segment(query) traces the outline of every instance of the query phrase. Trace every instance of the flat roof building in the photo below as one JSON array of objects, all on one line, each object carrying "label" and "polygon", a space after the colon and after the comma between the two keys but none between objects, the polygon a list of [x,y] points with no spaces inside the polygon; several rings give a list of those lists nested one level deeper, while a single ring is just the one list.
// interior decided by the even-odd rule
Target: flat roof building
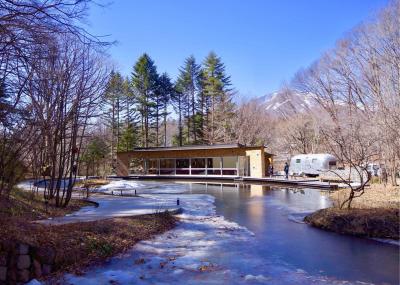
[{"label": "flat roof building", "polygon": [[248,176],[260,178],[265,176],[267,167],[272,161],[272,154],[265,152],[265,146],[247,146],[239,144],[219,144],[215,145],[195,145],[176,147],[163,147],[135,148],[131,151],[121,152],[117,152],[117,175],[122,176],[134,175],[177,176],[183,175],[210,176]]}]

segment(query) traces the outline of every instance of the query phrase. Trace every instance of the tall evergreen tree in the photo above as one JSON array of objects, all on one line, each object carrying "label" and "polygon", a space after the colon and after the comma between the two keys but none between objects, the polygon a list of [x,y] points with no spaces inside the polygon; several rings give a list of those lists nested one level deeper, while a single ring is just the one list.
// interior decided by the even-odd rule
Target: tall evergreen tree
[{"label": "tall evergreen tree", "polygon": [[176,82],[174,88],[174,90],[172,98],[173,107],[175,111],[178,116],[178,134],[176,135],[176,139],[173,140],[176,141],[179,146],[183,146],[183,125],[184,107],[183,109],[184,103],[184,94],[183,96],[182,86]]},{"label": "tall evergreen tree", "polygon": [[124,128],[121,132],[121,136],[118,147],[118,151],[129,151],[133,149],[135,147],[137,143],[137,139],[135,129],[135,125],[131,123],[127,123]]},{"label": "tall evergreen tree", "polygon": [[123,129],[121,133],[121,142],[119,146],[119,150],[123,151],[127,151],[133,148],[138,145],[139,136],[138,132],[140,123],[140,115],[137,109],[137,106],[133,90],[129,79],[127,77],[124,82],[125,96],[123,99],[123,106],[124,112],[123,110],[124,122]]},{"label": "tall evergreen tree", "polygon": [[201,80],[200,82],[201,69],[200,65],[197,64],[194,57],[190,56],[185,60],[184,64],[180,69],[180,71],[177,82],[179,86],[179,88],[183,95],[183,106],[184,110],[187,129],[186,128],[187,136],[187,143],[198,143],[199,129],[199,120],[196,120],[197,115],[199,110],[198,101],[199,94],[201,90]]},{"label": "tall evergreen tree", "polygon": [[[167,142],[167,117],[169,113],[168,111],[168,107],[171,101],[174,94],[174,87],[168,74],[167,73],[163,73],[158,79],[158,87],[159,101],[157,105],[160,109],[159,113],[162,118],[163,133],[162,140],[164,146],[166,146]],[[157,130],[157,134],[158,136],[158,132]]]},{"label": "tall evergreen tree", "polygon": [[99,170],[100,166],[104,161],[107,155],[109,150],[106,142],[103,138],[99,137],[93,137],[89,142],[81,158],[81,162],[85,163],[85,170],[86,178],[88,178],[90,168],[92,168],[92,175],[99,175]]},{"label": "tall evergreen tree", "polygon": [[153,60],[146,54],[143,54],[138,60],[134,66],[131,81],[137,105],[138,112],[140,113],[141,129],[141,147],[148,147],[149,145],[151,133],[151,128],[152,122],[154,118],[154,110],[156,106],[155,98],[157,86],[158,78],[156,67]]},{"label": "tall evergreen tree", "polygon": [[111,149],[112,167],[114,170],[116,166],[115,164],[116,158],[115,154],[118,148],[121,132],[121,121],[122,105],[121,103],[126,93],[124,86],[124,80],[119,72],[112,71],[110,75],[105,94],[105,105],[106,109],[104,114],[105,120],[108,126],[111,130]]},{"label": "tall evergreen tree", "polygon": [[[227,105],[226,103],[232,101],[232,95],[230,87],[231,86],[230,77],[226,75],[225,66],[222,62],[221,58],[217,56],[214,52],[210,52],[204,62],[204,66],[202,82],[204,90],[203,91],[206,98],[205,109],[205,119],[206,117],[205,127],[206,139],[208,143],[213,144],[219,141],[216,136],[217,122],[217,113],[222,111],[222,104]],[[222,118],[230,112],[230,107],[218,116]]]}]

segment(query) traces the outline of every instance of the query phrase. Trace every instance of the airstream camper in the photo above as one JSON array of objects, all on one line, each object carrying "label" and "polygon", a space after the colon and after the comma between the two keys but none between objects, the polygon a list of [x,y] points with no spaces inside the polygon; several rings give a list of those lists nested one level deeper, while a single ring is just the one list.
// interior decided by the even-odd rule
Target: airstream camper
[{"label": "airstream camper", "polygon": [[299,154],[301,155],[296,155],[292,157],[290,161],[289,172],[290,175],[298,175],[317,176],[322,173],[327,171],[336,169],[337,161],[336,157],[332,155],[328,154]]}]

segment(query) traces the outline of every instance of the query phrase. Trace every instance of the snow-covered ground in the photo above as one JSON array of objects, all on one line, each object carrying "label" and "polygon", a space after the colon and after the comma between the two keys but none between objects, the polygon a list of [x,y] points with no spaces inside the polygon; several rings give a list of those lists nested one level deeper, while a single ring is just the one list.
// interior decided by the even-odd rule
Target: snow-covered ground
[{"label": "snow-covered ground", "polygon": [[166,210],[173,211],[179,208],[176,204],[176,200],[171,200],[159,199],[156,197],[127,197],[109,196],[91,195],[90,200],[100,203],[98,207],[91,206],[83,207],[78,211],[68,215],[51,219],[37,221],[38,223],[49,224],[63,224],[67,223],[91,221],[105,219],[114,217],[133,216],[135,215],[152,214]]},{"label": "snow-covered ground", "polygon": [[[143,181],[139,182],[135,181],[115,180],[108,184],[100,187],[94,192],[110,194],[114,193],[115,196],[108,196],[92,194],[90,200],[98,203],[99,207],[90,206],[84,207],[78,211],[62,217],[38,221],[39,223],[48,224],[60,224],[98,220],[115,217],[130,216],[147,214],[151,214],[167,210],[174,211],[180,208],[177,204],[177,199],[185,197],[182,203],[187,203],[186,201],[194,198],[187,195],[173,196],[168,194],[179,193],[184,193],[186,189],[183,184],[167,183],[160,183],[148,181]],[[33,181],[24,181],[17,186],[27,191],[33,189]],[[138,197],[120,197],[121,191],[123,195],[130,194],[135,194],[135,190]]]},{"label": "snow-covered ground", "polygon": [[[29,180],[25,180],[17,184],[17,187],[23,190],[28,191],[38,191],[39,193],[43,193],[45,187],[45,183],[47,183],[43,180],[40,180],[35,186],[35,180],[31,179]],[[81,192],[73,191],[71,195],[75,198],[83,198]],[[64,179],[61,183],[61,191],[62,189],[62,188],[67,186],[67,183],[64,183]],[[77,177],[77,181],[78,181],[84,178],[81,177]]]},{"label": "snow-covered ground", "polygon": [[165,182],[144,181],[126,180],[115,180],[108,184],[100,187],[95,190],[95,192],[107,193],[109,194],[113,193],[116,195],[120,194],[121,189],[124,194],[135,194],[135,189],[137,194],[144,194],[142,193],[151,194],[162,194],[183,193],[187,190],[184,184],[173,183]]}]

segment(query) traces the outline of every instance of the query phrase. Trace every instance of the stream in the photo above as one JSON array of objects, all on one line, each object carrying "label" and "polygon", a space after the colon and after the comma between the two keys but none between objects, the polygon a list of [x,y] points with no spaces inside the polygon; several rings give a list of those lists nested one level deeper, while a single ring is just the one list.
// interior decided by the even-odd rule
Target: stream
[{"label": "stream", "polygon": [[[89,268],[83,276],[68,275],[64,277],[67,284],[315,284],[399,284],[399,247],[393,244],[362,238],[341,235],[313,228],[303,223],[302,219],[306,214],[331,205],[326,192],[313,189],[298,189],[280,188],[261,185],[181,182],[145,181],[123,181],[124,191],[128,192],[136,190],[141,197],[162,201],[169,204],[179,199],[184,212],[179,215],[180,222],[176,228],[150,240],[140,242],[128,252],[113,258],[101,265]],[[121,181],[115,181],[103,188],[104,192],[112,191],[113,187],[121,189]]]}]

